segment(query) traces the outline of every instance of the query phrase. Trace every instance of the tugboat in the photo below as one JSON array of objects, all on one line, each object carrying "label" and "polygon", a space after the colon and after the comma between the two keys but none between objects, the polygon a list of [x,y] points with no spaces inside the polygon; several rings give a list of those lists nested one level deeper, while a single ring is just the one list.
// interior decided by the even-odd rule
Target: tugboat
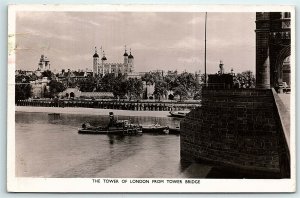
[{"label": "tugboat", "polygon": [[80,128],[78,129],[78,133],[83,134],[97,134],[116,135],[135,135],[142,134],[142,127],[137,124],[133,124],[128,120],[115,120],[114,117],[113,112],[108,113],[110,117],[110,121],[108,125],[104,127],[102,126],[92,126],[88,123],[87,122],[82,124],[82,128]]}]

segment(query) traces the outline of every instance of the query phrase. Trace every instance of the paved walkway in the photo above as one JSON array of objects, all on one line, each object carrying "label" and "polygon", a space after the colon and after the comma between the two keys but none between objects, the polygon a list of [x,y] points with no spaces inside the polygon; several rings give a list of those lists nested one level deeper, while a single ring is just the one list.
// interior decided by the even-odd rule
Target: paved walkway
[{"label": "paved walkway", "polygon": [[290,100],[290,96],[292,95],[283,93],[282,94],[278,94],[279,97],[282,101],[284,105],[288,111],[289,113],[290,111],[290,102],[291,104]]},{"label": "paved walkway", "polygon": [[285,135],[286,140],[289,150],[290,148],[290,133],[291,117],[290,108],[291,110],[290,103],[291,105],[290,96],[292,95],[288,94],[278,94],[278,96],[277,98],[275,94],[275,101],[277,105],[279,115],[281,120],[283,131]]}]

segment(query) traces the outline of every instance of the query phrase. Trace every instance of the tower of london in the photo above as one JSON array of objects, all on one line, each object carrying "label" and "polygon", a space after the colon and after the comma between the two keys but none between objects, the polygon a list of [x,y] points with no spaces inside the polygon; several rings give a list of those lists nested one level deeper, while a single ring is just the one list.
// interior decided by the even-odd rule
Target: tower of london
[{"label": "tower of london", "polygon": [[93,56],[93,76],[100,75],[104,76],[105,75],[111,73],[115,74],[116,77],[119,73],[120,74],[126,75],[134,72],[134,58],[132,54],[131,53],[131,48],[128,56],[127,50],[125,45],[125,51],[123,55],[124,59],[124,62],[122,63],[111,63],[107,62],[107,59],[103,50],[102,52],[102,46],[101,49],[101,53],[100,51],[101,59],[97,51],[97,47],[95,47],[95,52]]}]

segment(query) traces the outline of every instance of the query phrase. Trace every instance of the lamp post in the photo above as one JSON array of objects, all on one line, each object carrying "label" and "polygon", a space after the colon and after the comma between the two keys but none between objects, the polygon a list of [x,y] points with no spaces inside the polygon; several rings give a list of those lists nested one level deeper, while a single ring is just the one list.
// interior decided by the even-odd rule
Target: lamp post
[{"label": "lamp post", "polygon": [[204,64],[205,76],[204,80],[206,86],[207,85],[207,81],[206,66],[206,32],[207,18],[207,12],[205,12],[205,44],[204,59]]}]

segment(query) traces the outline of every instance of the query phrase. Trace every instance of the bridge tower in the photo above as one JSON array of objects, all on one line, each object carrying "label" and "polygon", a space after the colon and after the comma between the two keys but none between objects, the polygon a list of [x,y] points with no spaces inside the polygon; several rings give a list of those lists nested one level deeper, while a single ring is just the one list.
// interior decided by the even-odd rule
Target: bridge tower
[{"label": "bridge tower", "polygon": [[282,82],[287,82],[290,86],[290,70],[289,57],[291,52],[290,21],[291,16],[290,12],[257,12],[256,15],[256,82],[256,87],[259,88],[272,88],[270,87],[278,88]]}]

